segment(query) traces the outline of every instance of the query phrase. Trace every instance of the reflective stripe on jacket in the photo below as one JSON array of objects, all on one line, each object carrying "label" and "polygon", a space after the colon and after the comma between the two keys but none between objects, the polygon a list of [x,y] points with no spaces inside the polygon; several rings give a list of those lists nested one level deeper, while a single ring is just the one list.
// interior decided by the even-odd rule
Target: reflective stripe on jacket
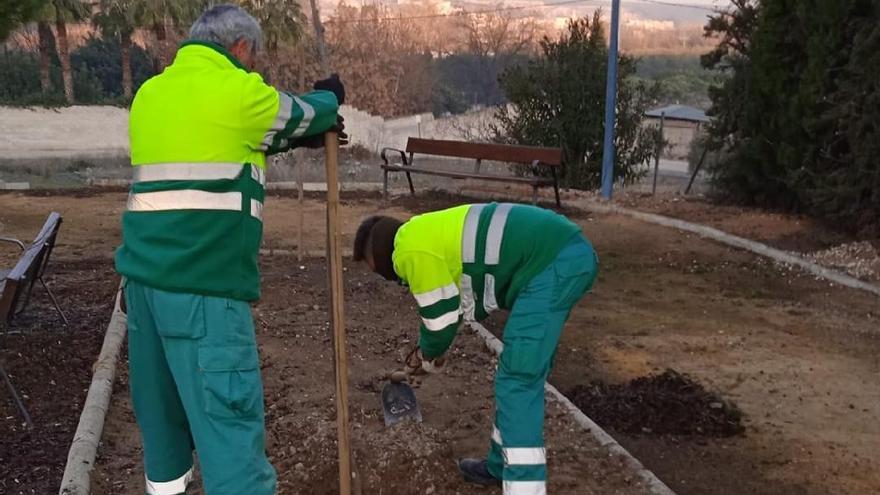
[{"label": "reflective stripe on jacket", "polygon": [[142,85],[132,103],[129,126],[133,182],[123,220],[123,242],[116,254],[116,268],[121,274],[141,283],[158,289],[248,300],[259,299],[259,275],[257,257],[262,235],[262,214],[265,197],[266,155],[287,149],[291,138],[322,133],[335,123],[338,106],[334,94],[322,90],[296,97],[265,84],[259,74],[246,71],[238,61],[216,44],[189,41],[181,46],[172,65]]},{"label": "reflective stripe on jacket", "polygon": [[395,237],[393,259],[395,271],[409,287],[420,307],[420,346],[424,355],[430,358],[441,356],[450,345],[462,320],[481,320],[494,310],[511,308],[519,291],[533,277],[549,265],[560,251],[581,229],[566,218],[551,211],[527,205],[490,203],[466,205],[413,217],[401,227]]}]

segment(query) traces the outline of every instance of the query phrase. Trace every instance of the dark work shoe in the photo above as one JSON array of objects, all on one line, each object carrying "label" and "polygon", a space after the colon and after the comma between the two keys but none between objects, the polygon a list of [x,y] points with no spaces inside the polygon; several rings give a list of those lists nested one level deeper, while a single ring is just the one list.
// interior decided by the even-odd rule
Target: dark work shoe
[{"label": "dark work shoe", "polygon": [[501,480],[497,479],[489,472],[487,460],[474,458],[463,458],[458,461],[458,467],[465,481],[472,483],[489,486],[502,485]]}]

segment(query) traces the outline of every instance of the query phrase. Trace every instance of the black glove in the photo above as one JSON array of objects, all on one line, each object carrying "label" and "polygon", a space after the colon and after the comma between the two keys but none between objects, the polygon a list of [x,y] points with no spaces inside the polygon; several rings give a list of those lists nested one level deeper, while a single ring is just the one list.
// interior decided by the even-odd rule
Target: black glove
[{"label": "black glove", "polygon": [[335,94],[338,104],[343,105],[345,101],[345,89],[343,84],[340,79],[338,74],[334,73],[329,78],[320,80],[314,83],[313,89],[329,91]]},{"label": "black glove", "polygon": [[[299,138],[294,138],[289,141],[289,145],[290,149],[304,147],[314,149],[319,149],[324,147],[325,143],[324,133],[321,134]],[[337,115],[337,122],[326,132],[336,132],[337,134],[339,145],[343,146],[349,143],[348,135],[344,131],[344,119],[341,115]]]}]

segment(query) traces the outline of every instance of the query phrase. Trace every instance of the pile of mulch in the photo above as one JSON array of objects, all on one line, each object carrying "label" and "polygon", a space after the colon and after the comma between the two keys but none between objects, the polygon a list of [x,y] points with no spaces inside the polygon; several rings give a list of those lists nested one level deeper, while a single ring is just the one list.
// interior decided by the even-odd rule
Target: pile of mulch
[{"label": "pile of mulch", "polygon": [[609,384],[594,382],[587,385],[579,385],[568,391],[567,395],[582,411],[599,424],[614,431],[628,434],[693,435],[708,437],[727,437],[741,434],[744,430],[741,411],[733,404],[706,390],[687,375],[669,369],[662,373],[638,378],[623,384]]}]

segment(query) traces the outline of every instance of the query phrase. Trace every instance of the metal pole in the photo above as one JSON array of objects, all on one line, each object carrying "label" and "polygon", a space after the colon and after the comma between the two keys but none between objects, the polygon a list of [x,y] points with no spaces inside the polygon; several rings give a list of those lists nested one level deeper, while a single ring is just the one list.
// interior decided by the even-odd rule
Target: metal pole
[{"label": "metal pole", "polygon": [[708,142],[707,142],[701,155],[700,159],[693,172],[690,178],[689,182],[685,191],[685,195],[689,194],[692,186],[696,177],[699,173],[702,166],[709,150],[709,146]]},{"label": "metal pole", "polygon": [[620,5],[620,0],[613,0],[612,5],[611,28],[608,61],[608,67],[606,87],[605,126],[602,173],[602,194],[605,199],[611,199],[614,179],[613,172],[615,154],[614,143],[615,111],[616,107],[618,52],[618,40]]},{"label": "metal pole", "polygon": [[656,147],[655,161],[654,178],[653,177],[652,195],[656,194],[657,179],[659,170],[659,166],[660,156],[663,150],[664,136],[665,112],[661,112],[661,118],[659,132],[659,140]]},{"label": "metal pole", "polygon": [[33,424],[29,414],[19,395],[17,390],[1,364],[0,365],[0,372],[12,397],[24,420],[28,430],[33,430]]}]

